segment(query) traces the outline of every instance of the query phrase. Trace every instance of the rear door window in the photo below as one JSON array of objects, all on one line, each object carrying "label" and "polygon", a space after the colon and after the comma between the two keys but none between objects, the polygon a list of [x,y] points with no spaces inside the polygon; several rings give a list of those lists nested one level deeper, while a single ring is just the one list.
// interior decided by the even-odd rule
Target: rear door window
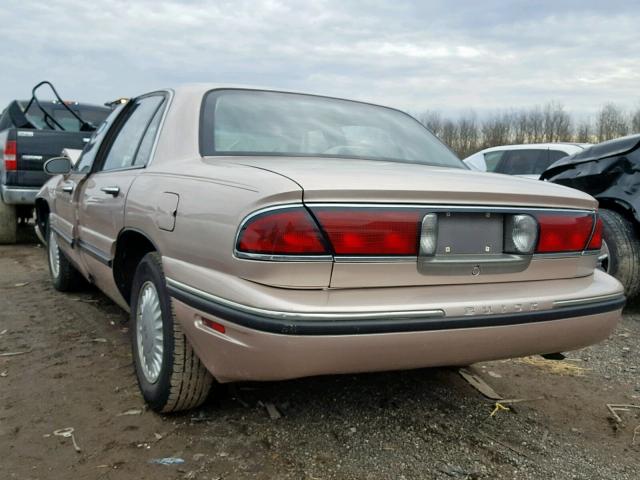
[{"label": "rear door window", "polygon": [[154,146],[160,123],[164,111],[163,104],[157,110],[143,137],[135,157],[133,164],[135,166],[145,166],[148,162]]},{"label": "rear door window", "polygon": [[520,149],[518,150],[507,150],[496,166],[494,172],[512,175],[540,175],[551,163],[548,149]]},{"label": "rear door window", "polygon": [[563,151],[557,150],[549,150],[549,154],[550,164],[551,164],[563,157],[568,156],[569,154]]},{"label": "rear door window", "polygon": [[160,95],[152,95],[134,101],[135,103],[129,107],[124,120],[110,146],[102,167],[102,171],[123,169],[132,167],[142,140],[149,126],[152,122],[156,113],[164,100],[164,96]]},{"label": "rear door window", "polygon": [[495,172],[498,165],[500,161],[504,155],[506,151],[502,150],[503,151],[488,152],[484,154],[484,158],[487,172]]}]

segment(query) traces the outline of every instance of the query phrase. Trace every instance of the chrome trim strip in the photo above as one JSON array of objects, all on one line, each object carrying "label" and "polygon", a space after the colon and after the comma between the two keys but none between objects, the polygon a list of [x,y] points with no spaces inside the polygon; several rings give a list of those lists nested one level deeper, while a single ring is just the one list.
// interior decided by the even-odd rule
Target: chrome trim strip
[{"label": "chrome trim strip", "polygon": [[234,248],[234,254],[237,258],[242,259],[265,261],[277,261],[300,262],[329,262],[333,260],[332,255],[318,255],[314,256],[310,255],[275,255],[251,253],[241,252]]},{"label": "chrome trim strip", "polygon": [[574,258],[583,256],[584,251],[576,251],[572,252],[567,252],[545,253],[535,253],[533,256],[538,259],[553,258]]},{"label": "chrome trim strip", "polygon": [[49,224],[49,228],[57,235],[63,240],[70,245],[71,248],[75,248],[75,243],[72,237],[71,237],[67,235],[58,228],[56,226]]},{"label": "chrome trim strip", "polygon": [[596,230],[598,217],[597,211],[594,211],[592,217],[592,229],[586,244],[587,248],[589,246],[592,240]]},{"label": "chrome trim strip", "polygon": [[620,293],[613,293],[615,294],[604,295],[592,297],[575,299],[553,301],[552,308],[561,308],[579,305],[586,305],[600,302],[610,300],[619,299],[623,299],[624,295]]},{"label": "chrome trim strip", "polygon": [[78,238],[77,244],[79,248],[83,250],[88,254],[106,266],[111,267],[112,265],[112,259],[108,255],[92,245]]},{"label": "chrome trim strip", "polygon": [[346,312],[308,313],[277,311],[248,306],[216,296],[167,277],[167,284],[176,288],[183,290],[203,299],[217,303],[243,312],[278,318],[294,320],[330,320],[334,319],[349,320],[359,320],[385,318],[396,316],[404,318],[422,318],[426,317],[441,318],[445,316],[445,312],[440,309],[401,311],[367,312]]},{"label": "chrome trim strip", "polygon": [[335,256],[334,259],[336,263],[369,263],[373,262],[384,263],[415,263],[419,257],[416,256]]},{"label": "chrome trim strip", "polygon": [[466,205],[462,204],[458,205],[434,204],[426,204],[378,203],[331,203],[321,202],[317,203],[309,202],[305,202],[305,206],[309,208],[318,207],[327,207],[370,208],[417,208],[426,209],[436,212],[443,211],[474,212],[478,211],[485,212],[525,213],[531,211],[572,213],[579,212],[593,214],[595,210],[576,208],[544,207],[514,206],[473,205]]}]

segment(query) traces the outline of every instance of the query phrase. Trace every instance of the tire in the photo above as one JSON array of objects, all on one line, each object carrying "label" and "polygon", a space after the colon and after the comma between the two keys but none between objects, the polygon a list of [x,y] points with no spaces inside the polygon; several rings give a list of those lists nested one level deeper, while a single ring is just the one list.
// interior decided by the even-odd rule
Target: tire
[{"label": "tire", "polygon": [[59,247],[57,241],[57,235],[49,228],[47,228],[47,256],[50,275],[52,283],[55,289],[62,292],[67,292],[80,290],[86,285],[86,281],[82,275],[68,259],[64,252]]},{"label": "tire", "polygon": [[170,297],[167,291],[160,255],[156,251],[145,255],[137,267],[131,291],[131,340],[135,371],[140,389],[145,400],[154,411],[161,413],[175,412],[194,408],[200,405],[206,400],[214,380],[197,356],[175,317]]},{"label": "tire", "polygon": [[16,206],[5,204],[0,197],[0,244],[15,244],[17,241],[17,223],[18,225],[16,210]]},{"label": "tire", "polygon": [[608,258],[602,257],[602,269],[616,278],[624,285],[625,293],[630,300],[636,298],[640,292],[640,242],[634,224],[628,220],[622,215],[612,210],[600,209],[599,214],[602,219],[604,228],[603,233],[604,251],[608,250]]}]

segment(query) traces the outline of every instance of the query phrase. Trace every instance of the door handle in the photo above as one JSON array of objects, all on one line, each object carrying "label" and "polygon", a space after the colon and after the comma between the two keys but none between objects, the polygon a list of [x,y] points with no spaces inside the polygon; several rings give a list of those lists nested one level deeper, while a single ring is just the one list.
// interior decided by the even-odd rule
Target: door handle
[{"label": "door handle", "polygon": [[73,192],[74,188],[74,186],[72,185],[63,185],[61,189],[64,192],[69,194]]},{"label": "door handle", "polygon": [[119,195],[120,189],[119,187],[115,186],[110,186],[108,187],[102,187],[101,190],[103,192],[113,196],[113,197],[117,197]]}]

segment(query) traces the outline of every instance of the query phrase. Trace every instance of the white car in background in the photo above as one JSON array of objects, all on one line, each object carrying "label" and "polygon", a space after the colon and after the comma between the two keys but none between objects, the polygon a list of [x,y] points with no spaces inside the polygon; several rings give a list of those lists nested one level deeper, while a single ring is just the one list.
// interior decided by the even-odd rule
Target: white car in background
[{"label": "white car in background", "polygon": [[538,179],[543,171],[560,158],[577,153],[587,148],[591,144],[569,143],[540,143],[538,144],[527,144],[496,146],[482,150],[464,159],[464,163],[473,170],[500,173]]}]

